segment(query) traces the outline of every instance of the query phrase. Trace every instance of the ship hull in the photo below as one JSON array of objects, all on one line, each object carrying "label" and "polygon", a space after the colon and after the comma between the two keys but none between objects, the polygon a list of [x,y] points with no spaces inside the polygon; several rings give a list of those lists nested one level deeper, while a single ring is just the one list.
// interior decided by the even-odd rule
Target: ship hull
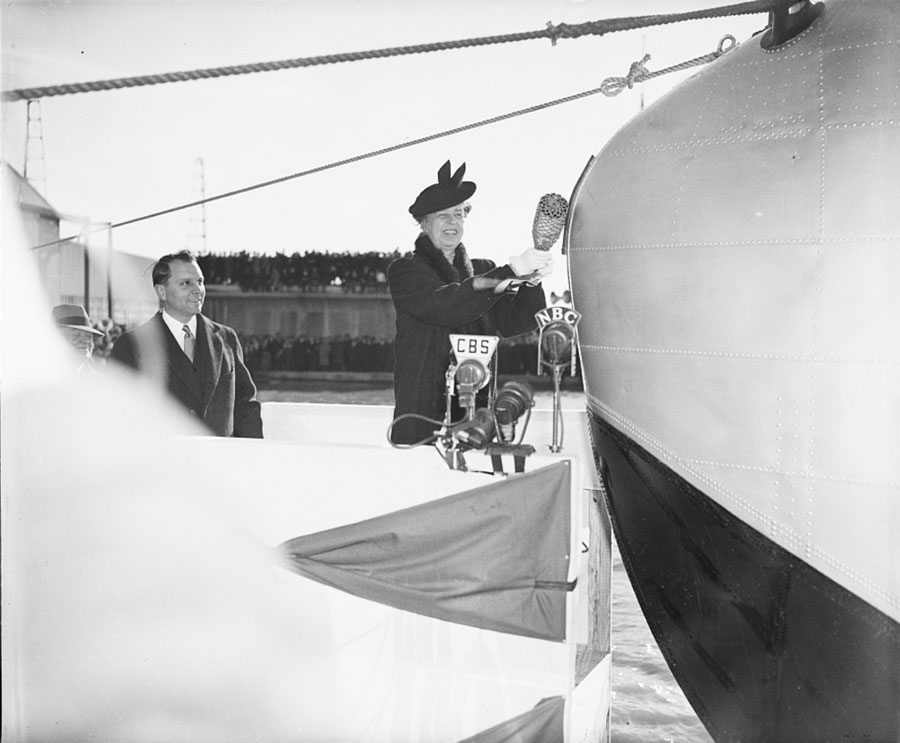
[{"label": "ship hull", "polygon": [[780,47],[764,49],[759,36],[748,39],[633,118],[592,158],[573,193],[565,238],[574,306],[582,315],[579,331],[587,405],[595,453],[620,551],[651,629],[684,693],[716,741],[899,740],[900,582],[895,535],[900,525],[900,340],[900,4],[832,0],[810,27]]},{"label": "ship hull", "polygon": [[898,735],[897,701],[900,697],[900,632],[896,623],[729,512],[597,415],[590,417],[592,437],[605,465],[602,473],[616,539],[634,590],[658,645],[688,699],[716,741],[758,741],[766,743],[841,740],[897,741]]}]

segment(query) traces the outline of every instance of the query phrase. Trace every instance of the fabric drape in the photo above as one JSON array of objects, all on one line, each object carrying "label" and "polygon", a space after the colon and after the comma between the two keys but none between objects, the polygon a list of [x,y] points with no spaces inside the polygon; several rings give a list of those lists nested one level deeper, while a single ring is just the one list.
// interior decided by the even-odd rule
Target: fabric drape
[{"label": "fabric drape", "polygon": [[486,629],[537,638],[564,641],[566,594],[573,586],[567,582],[570,554],[570,462],[560,462],[534,471],[500,478],[497,482],[364,521],[288,540],[280,546],[288,568],[306,577],[366,599],[435,618]]},{"label": "fabric drape", "polygon": [[564,698],[560,696],[541,700],[535,707],[526,712],[459,742],[460,743],[564,743]]}]

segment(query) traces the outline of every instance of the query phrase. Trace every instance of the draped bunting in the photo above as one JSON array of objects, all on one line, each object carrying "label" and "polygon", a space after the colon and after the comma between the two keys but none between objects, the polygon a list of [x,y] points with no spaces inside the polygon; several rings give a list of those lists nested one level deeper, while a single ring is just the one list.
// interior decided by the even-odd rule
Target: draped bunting
[{"label": "draped bunting", "polygon": [[311,579],[361,597],[415,613],[475,627],[548,640],[564,641],[566,592],[574,586],[567,582],[570,542],[570,462],[564,461],[527,473],[513,475],[484,486],[357,523],[291,539],[280,545],[289,569]]},{"label": "draped bunting", "polygon": [[458,743],[564,743],[564,698],[560,696],[541,700],[533,709],[490,728]]}]

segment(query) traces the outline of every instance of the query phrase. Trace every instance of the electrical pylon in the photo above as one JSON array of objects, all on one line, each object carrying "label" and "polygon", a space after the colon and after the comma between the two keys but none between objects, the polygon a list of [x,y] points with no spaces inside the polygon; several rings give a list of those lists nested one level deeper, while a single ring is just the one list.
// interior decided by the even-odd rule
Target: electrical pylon
[{"label": "electrical pylon", "polygon": [[31,99],[27,101],[26,117],[27,115],[26,128],[25,157],[23,172],[23,178],[41,194],[46,197],[46,170],[40,99]]},{"label": "electrical pylon", "polygon": [[189,219],[187,249],[197,255],[207,253],[206,236],[205,180],[205,169],[203,157],[196,157],[194,165],[191,202],[201,202],[189,211]]}]

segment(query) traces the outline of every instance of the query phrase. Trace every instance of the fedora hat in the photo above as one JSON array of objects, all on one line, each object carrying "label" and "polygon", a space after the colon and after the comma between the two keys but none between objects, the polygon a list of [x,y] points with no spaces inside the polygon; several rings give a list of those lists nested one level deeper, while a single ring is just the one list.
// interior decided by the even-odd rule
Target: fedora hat
[{"label": "fedora hat", "polygon": [[53,308],[52,313],[52,318],[58,326],[84,331],[99,336],[105,335],[91,326],[90,320],[83,306],[70,304],[62,304]]},{"label": "fedora hat", "polygon": [[469,199],[476,190],[476,183],[462,180],[466,169],[465,162],[451,175],[451,164],[448,159],[438,171],[438,182],[429,186],[422,190],[414,202],[409,208],[409,212],[416,220],[420,220],[428,214],[458,205]]}]

